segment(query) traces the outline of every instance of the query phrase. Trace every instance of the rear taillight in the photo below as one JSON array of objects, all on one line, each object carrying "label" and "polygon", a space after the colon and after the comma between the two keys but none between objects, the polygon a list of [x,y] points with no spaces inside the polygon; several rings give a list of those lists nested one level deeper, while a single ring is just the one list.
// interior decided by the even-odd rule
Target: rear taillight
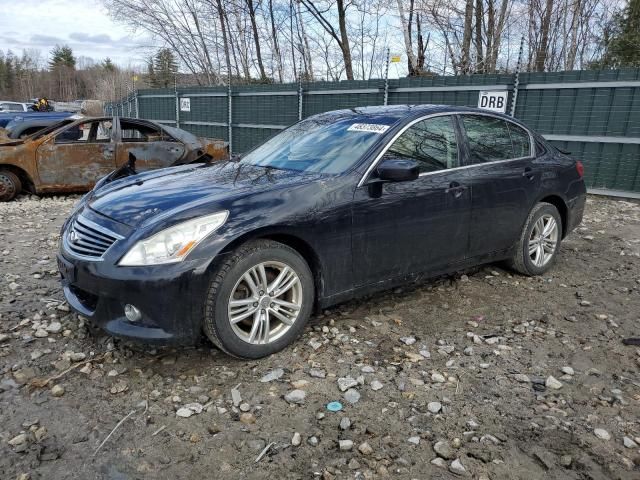
[{"label": "rear taillight", "polygon": [[584,166],[582,162],[580,161],[576,161],[576,169],[578,174],[580,178],[583,178],[584,174]]}]

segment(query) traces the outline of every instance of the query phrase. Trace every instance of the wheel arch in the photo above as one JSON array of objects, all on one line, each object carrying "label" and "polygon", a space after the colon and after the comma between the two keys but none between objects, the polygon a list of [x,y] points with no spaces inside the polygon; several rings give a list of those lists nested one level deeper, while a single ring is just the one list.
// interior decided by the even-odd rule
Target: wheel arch
[{"label": "wheel arch", "polygon": [[35,194],[35,186],[33,181],[29,174],[23,169],[14,165],[10,164],[6,164],[0,163],[0,170],[7,170],[17,175],[21,182],[23,191],[27,191]]},{"label": "wheel arch", "polygon": [[568,207],[564,199],[558,195],[552,194],[542,197],[538,202],[551,204],[556,207],[560,215],[562,223],[562,238],[564,239],[566,235],[568,224]]},{"label": "wheel arch", "polygon": [[319,256],[314,248],[304,239],[299,235],[293,233],[270,228],[266,228],[252,231],[238,237],[225,246],[221,253],[224,254],[231,252],[243,244],[255,240],[270,240],[278,242],[288,246],[293,249],[304,258],[313,275],[315,292],[315,301],[317,306],[318,300],[324,295],[324,278],[322,264]]}]

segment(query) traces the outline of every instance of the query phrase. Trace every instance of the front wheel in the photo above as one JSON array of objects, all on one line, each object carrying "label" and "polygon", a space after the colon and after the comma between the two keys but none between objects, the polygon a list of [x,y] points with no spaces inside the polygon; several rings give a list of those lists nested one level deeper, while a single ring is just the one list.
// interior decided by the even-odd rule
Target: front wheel
[{"label": "front wheel", "polygon": [[314,282],[309,266],[299,253],[286,245],[268,240],[260,240],[247,243],[236,250],[219,266],[211,281],[206,302],[203,328],[208,338],[222,350],[236,357],[254,359],[266,356],[281,350],[294,341],[302,332],[312,310],[314,298]]},{"label": "front wheel", "polygon": [[560,215],[556,207],[548,203],[537,203],[531,211],[526,221],[514,254],[510,262],[511,267],[522,274],[530,276],[541,275],[550,269],[555,262],[562,237],[562,223]]},{"label": "front wheel", "polygon": [[0,170],[0,202],[5,201],[9,201],[16,197],[20,192],[22,188],[22,185],[19,177],[12,172],[7,170]]}]

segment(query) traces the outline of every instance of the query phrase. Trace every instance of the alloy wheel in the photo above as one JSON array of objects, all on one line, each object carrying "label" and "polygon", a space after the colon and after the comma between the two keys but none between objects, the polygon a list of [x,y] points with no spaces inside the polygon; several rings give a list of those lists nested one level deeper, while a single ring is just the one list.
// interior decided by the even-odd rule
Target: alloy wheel
[{"label": "alloy wheel", "polygon": [[275,341],[284,335],[292,326],[297,319],[302,306],[302,284],[298,275],[291,266],[281,262],[273,261],[264,261],[250,268],[242,275],[233,288],[228,303],[228,319],[235,334],[245,342],[253,344],[267,344]]},{"label": "alloy wheel", "polygon": [[535,223],[530,235],[528,246],[528,250],[531,261],[537,267],[543,267],[551,260],[554,255],[558,241],[559,231],[556,219],[551,214],[544,214]]}]

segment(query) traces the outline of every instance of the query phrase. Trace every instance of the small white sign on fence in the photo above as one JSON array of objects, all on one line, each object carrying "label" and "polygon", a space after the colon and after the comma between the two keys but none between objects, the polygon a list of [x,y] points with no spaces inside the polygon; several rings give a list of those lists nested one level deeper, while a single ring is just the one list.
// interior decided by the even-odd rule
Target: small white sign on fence
[{"label": "small white sign on fence", "polygon": [[190,98],[185,97],[181,97],[180,100],[180,111],[186,112],[190,112]]},{"label": "small white sign on fence", "polygon": [[484,109],[496,112],[506,113],[507,102],[508,96],[508,90],[502,91],[480,91],[478,99],[478,108]]}]

